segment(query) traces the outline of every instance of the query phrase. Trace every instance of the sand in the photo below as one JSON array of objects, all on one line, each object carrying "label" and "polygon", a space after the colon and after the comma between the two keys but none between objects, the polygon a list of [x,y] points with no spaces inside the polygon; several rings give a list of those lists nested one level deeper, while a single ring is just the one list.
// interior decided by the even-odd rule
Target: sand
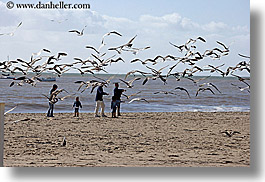
[{"label": "sand", "polygon": [[[192,166],[196,167],[223,166],[239,166],[250,167],[250,112],[182,112],[168,113],[162,112],[160,113],[124,113],[120,118],[95,118],[93,113],[81,113],[79,118],[74,118],[72,113],[56,113],[54,118],[46,118],[45,114],[35,113],[37,114],[19,113],[6,115],[5,120],[4,166],[31,166],[35,167],[40,166],[69,166],[73,167],[88,166],[143,167],[185,167]],[[226,129],[240,132],[230,137],[223,133]],[[66,137],[66,146],[61,146],[64,137]]]}]

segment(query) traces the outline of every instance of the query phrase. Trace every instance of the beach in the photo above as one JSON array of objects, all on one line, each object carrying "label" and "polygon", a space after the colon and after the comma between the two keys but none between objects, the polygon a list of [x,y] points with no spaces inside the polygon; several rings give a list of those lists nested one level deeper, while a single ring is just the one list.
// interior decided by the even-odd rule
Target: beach
[{"label": "beach", "polygon": [[[74,118],[72,113],[55,113],[55,118],[47,118],[45,113],[9,113],[5,116],[4,151],[4,167],[24,166],[39,167],[106,167],[110,166],[121,167],[220,167],[235,166],[250,167],[250,112],[145,112],[141,113],[137,112],[122,113],[120,118],[110,118],[111,114],[107,113],[108,118],[95,118],[93,113],[80,113],[80,118]],[[230,137],[224,133],[225,129],[239,132]],[[66,139],[66,146],[61,146],[64,136]]]}]

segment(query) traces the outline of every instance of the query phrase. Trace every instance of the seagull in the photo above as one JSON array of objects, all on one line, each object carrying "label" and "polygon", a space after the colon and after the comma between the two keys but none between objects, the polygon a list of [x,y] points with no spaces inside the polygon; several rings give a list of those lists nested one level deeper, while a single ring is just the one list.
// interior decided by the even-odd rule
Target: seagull
[{"label": "seagull", "polygon": [[244,88],[239,86],[232,83],[231,84],[231,85],[236,87],[239,88],[239,89],[241,92],[245,90],[246,90],[250,93],[249,87],[250,88],[249,86],[245,87]]},{"label": "seagull", "polygon": [[110,50],[114,50],[118,52],[120,54],[122,53],[120,52],[124,49],[122,48],[131,48],[133,44],[132,43],[137,36],[136,34],[132,39],[128,40],[130,41],[128,42],[127,43],[117,47],[107,49]]},{"label": "seagull", "polygon": [[5,115],[10,112],[17,108],[18,105],[16,105],[16,106],[5,112],[4,115]]},{"label": "seagull", "polygon": [[186,43],[185,45],[187,45],[192,42],[193,45],[197,40],[199,40],[205,43],[207,41],[205,39],[201,37],[198,37],[195,39],[190,38]]},{"label": "seagull", "polygon": [[135,101],[144,101],[148,103],[150,102],[143,98],[135,98],[131,100],[127,103],[131,103]]},{"label": "seagull", "polygon": [[79,91],[82,87],[83,85],[87,85],[87,89],[91,84],[90,85],[90,81],[84,82],[86,81],[76,81],[73,83],[79,83],[80,85],[77,91]]},{"label": "seagull", "polygon": [[44,48],[42,49],[38,52],[36,53],[32,53],[32,56],[40,56],[43,51],[46,52],[51,53],[51,51],[47,49]]},{"label": "seagull", "polygon": [[244,83],[249,87],[251,86],[246,82],[245,81],[245,80],[249,80],[249,78],[244,78],[237,75],[231,74],[233,76],[238,78],[238,80]]},{"label": "seagull", "polygon": [[67,95],[63,97],[59,98],[61,97],[57,98],[62,101],[67,98],[73,96],[77,94],[70,94],[72,95]]},{"label": "seagull", "polygon": [[174,89],[178,89],[186,92],[189,98],[191,98],[189,93],[185,88],[181,87],[177,87]]},{"label": "seagull", "polygon": [[22,25],[22,22],[20,22],[16,28],[15,28],[13,32],[8,33],[4,33],[0,34],[0,36],[3,35],[15,36],[14,35],[15,31]]},{"label": "seagull", "polygon": [[175,93],[166,91],[159,91],[152,94],[159,94],[160,93],[168,95],[168,94],[177,95]]},{"label": "seagull", "polygon": [[235,134],[242,134],[240,132],[236,131],[229,130],[231,131],[226,130],[220,133],[224,133],[227,135],[225,136],[231,137]]},{"label": "seagull", "polygon": [[67,53],[61,52],[59,52],[57,56],[56,60],[60,60],[58,59],[62,56],[67,56]]},{"label": "seagull", "polygon": [[111,59],[109,60],[110,64],[116,62],[121,61],[125,63],[125,61],[120,57],[116,59]]},{"label": "seagull", "polygon": [[92,49],[93,50],[98,54],[100,54],[100,52],[95,48],[91,46],[86,46],[87,49]]},{"label": "seagull", "polygon": [[250,60],[250,56],[246,56],[241,54],[237,54],[240,56],[245,58],[249,58]]},{"label": "seagull", "polygon": [[121,95],[125,96],[128,100],[131,96],[132,97],[139,94],[140,93],[142,92],[140,90],[139,92],[132,94],[128,96],[124,94]]},{"label": "seagull", "polygon": [[137,77],[133,79],[127,82],[127,81],[120,79],[119,80],[126,84],[128,88],[132,88],[134,86],[132,85],[134,81],[142,79],[139,77]]},{"label": "seagull", "polygon": [[151,76],[149,77],[150,76],[146,77],[142,83],[142,85],[144,85],[148,82],[146,81],[149,81],[150,79],[155,80],[157,79],[157,76]]},{"label": "seagull", "polygon": [[144,74],[148,74],[148,73],[137,70],[131,70],[133,71],[129,71],[125,76],[125,80],[129,75],[133,74],[134,76],[134,73],[139,73],[144,76],[146,75]]},{"label": "seagull", "polygon": [[191,80],[196,86],[198,82],[206,79],[212,76],[208,76],[206,77],[205,77],[198,79],[195,80],[189,77],[185,77],[185,78]]},{"label": "seagull", "polygon": [[66,142],[67,144],[66,139],[64,136],[61,146],[64,146],[62,147],[66,146]]},{"label": "seagull", "polygon": [[180,53],[181,52],[185,49],[184,48],[187,50],[189,49],[185,46],[187,45],[182,45],[178,46],[170,42],[169,42],[171,45],[179,49]]},{"label": "seagull", "polygon": [[107,35],[108,36],[112,34],[115,34],[119,36],[123,36],[121,34],[116,31],[112,31],[110,32],[109,32],[103,35],[102,39],[101,44],[104,44],[104,39]]},{"label": "seagull", "polygon": [[67,32],[74,33],[76,33],[78,37],[79,36],[82,36],[84,31],[84,28],[88,26],[85,26],[81,31],[75,30],[71,30]]},{"label": "seagull", "polygon": [[205,85],[214,87],[220,94],[222,92],[217,88],[218,87],[211,83],[204,83],[198,86],[201,87]]},{"label": "seagull", "polygon": [[148,47],[140,48],[134,48],[128,49],[124,49],[124,51],[129,51],[133,53],[134,55],[138,54],[138,52],[151,48],[150,46],[146,46]]},{"label": "seagull", "polygon": [[199,92],[202,91],[203,92],[207,90],[209,90],[212,94],[216,94],[212,91],[212,89],[208,87],[206,88],[199,88],[197,91],[195,96],[197,97]]}]

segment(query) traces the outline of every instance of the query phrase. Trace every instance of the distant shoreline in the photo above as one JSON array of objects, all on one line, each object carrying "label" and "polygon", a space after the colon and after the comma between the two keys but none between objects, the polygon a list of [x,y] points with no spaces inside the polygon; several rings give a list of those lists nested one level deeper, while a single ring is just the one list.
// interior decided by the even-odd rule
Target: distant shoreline
[{"label": "distant shoreline", "polygon": [[[68,73],[63,73],[61,77],[70,75],[76,75],[82,77],[93,76],[92,74],[86,74],[82,76],[79,74],[81,73],[76,72],[72,73],[70,72],[66,72]],[[95,73],[94,75],[108,76],[109,75],[125,76],[127,74],[125,73],[121,73],[117,74],[113,73]],[[231,75],[223,77],[219,75],[215,76],[210,76],[212,78],[222,78],[226,79],[224,78],[238,79],[238,78],[231,76]],[[59,79],[60,77],[58,77],[52,73],[42,73],[43,76],[53,76],[58,78]],[[195,78],[206,77],[210,75],[201,75],[199,76],[193,76],[193,78]],[[14,74],[13,75],[13,76],[17,75],[18,76],[23,75],[22,73],[18,72]],[[29,72],[28,71],[28,75],[34,75],[37,73]],[[143,75],[135,73],[137,74],[134,75],[143,77],[145,76],[141,76]],[[241,77],[246,78],[250,78],[250,76],[244,76],[244,75]],[[150,76],[152,74],[146,74],[146,76]],[[129,75],[129,77],[133,77],[133,75]]]}]

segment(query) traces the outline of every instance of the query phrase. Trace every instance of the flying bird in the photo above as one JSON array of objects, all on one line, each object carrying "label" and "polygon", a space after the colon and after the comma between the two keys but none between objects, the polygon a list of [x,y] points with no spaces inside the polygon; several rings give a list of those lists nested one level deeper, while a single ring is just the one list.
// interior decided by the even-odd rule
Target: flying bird
[{"label": "flying bird", "polygon": [[17,108],[18,105],[16,105],[16,106],[5,112],[4,115],[5,115],[10,112]]},{"label": "flying bird", "polygon": [[216,89],[220,94],[222,92],[216,87],[218,86],[216,86],[212,83],[204,83],[198,86],[201,87],[205,85],[210,86],[211,86]]},{"label": "flying bird", "polygon": [[126,84],[128,88],[132,88],[134,86],[132,85],[134,81],[142,79],[139,77],[137,77],[133,79],[127,82],[127,81],[120,79],[119,80]]},{"label": "flying bird", "polygon": [[182,87],[177,87],[174,89],[180,89],[178,90],[185,91],[186,92],[189,98],[191,98],[189,92],[187,91],[188,90]]},{"label": "flying bird", "polygon": [[104,44],[104,39],[107,35],[108,36],[112,34],[115,34],[119,36],[123,36],[121,34],[116,31],[112,31],[110,32],[109,32],[103,35],[102,39],[101,44]]},{"label": "flying bird", "polygon": [[16,28],[11,32],[7,33],[1,33],[0,36],[3,35],[15,36],[14,35],[14,34],[18,28],[22,25],[22,22],[20,22]]},{"label": "flying bird", "polygon": [[203,92],[207,90],[211,92],[213,94],[215,94],[211,88],[207,87],[208,88],[199,88],[197,91],[195,96],[197,97],[199,93],[199,92]]},{"label": "flying bird", "polygon": [[135,101],[144,101],[148,103],[150,102],[143,98],[135,98],[131,100],[127,103],[131,103]]},{"label": "flying bird", "polygon": [[78,37],[79,36],[83,36],[85,27],[87,27],[86,25],[81,31],[75,30],[71,30],[67,32],[74,33],[76,33]]}]

